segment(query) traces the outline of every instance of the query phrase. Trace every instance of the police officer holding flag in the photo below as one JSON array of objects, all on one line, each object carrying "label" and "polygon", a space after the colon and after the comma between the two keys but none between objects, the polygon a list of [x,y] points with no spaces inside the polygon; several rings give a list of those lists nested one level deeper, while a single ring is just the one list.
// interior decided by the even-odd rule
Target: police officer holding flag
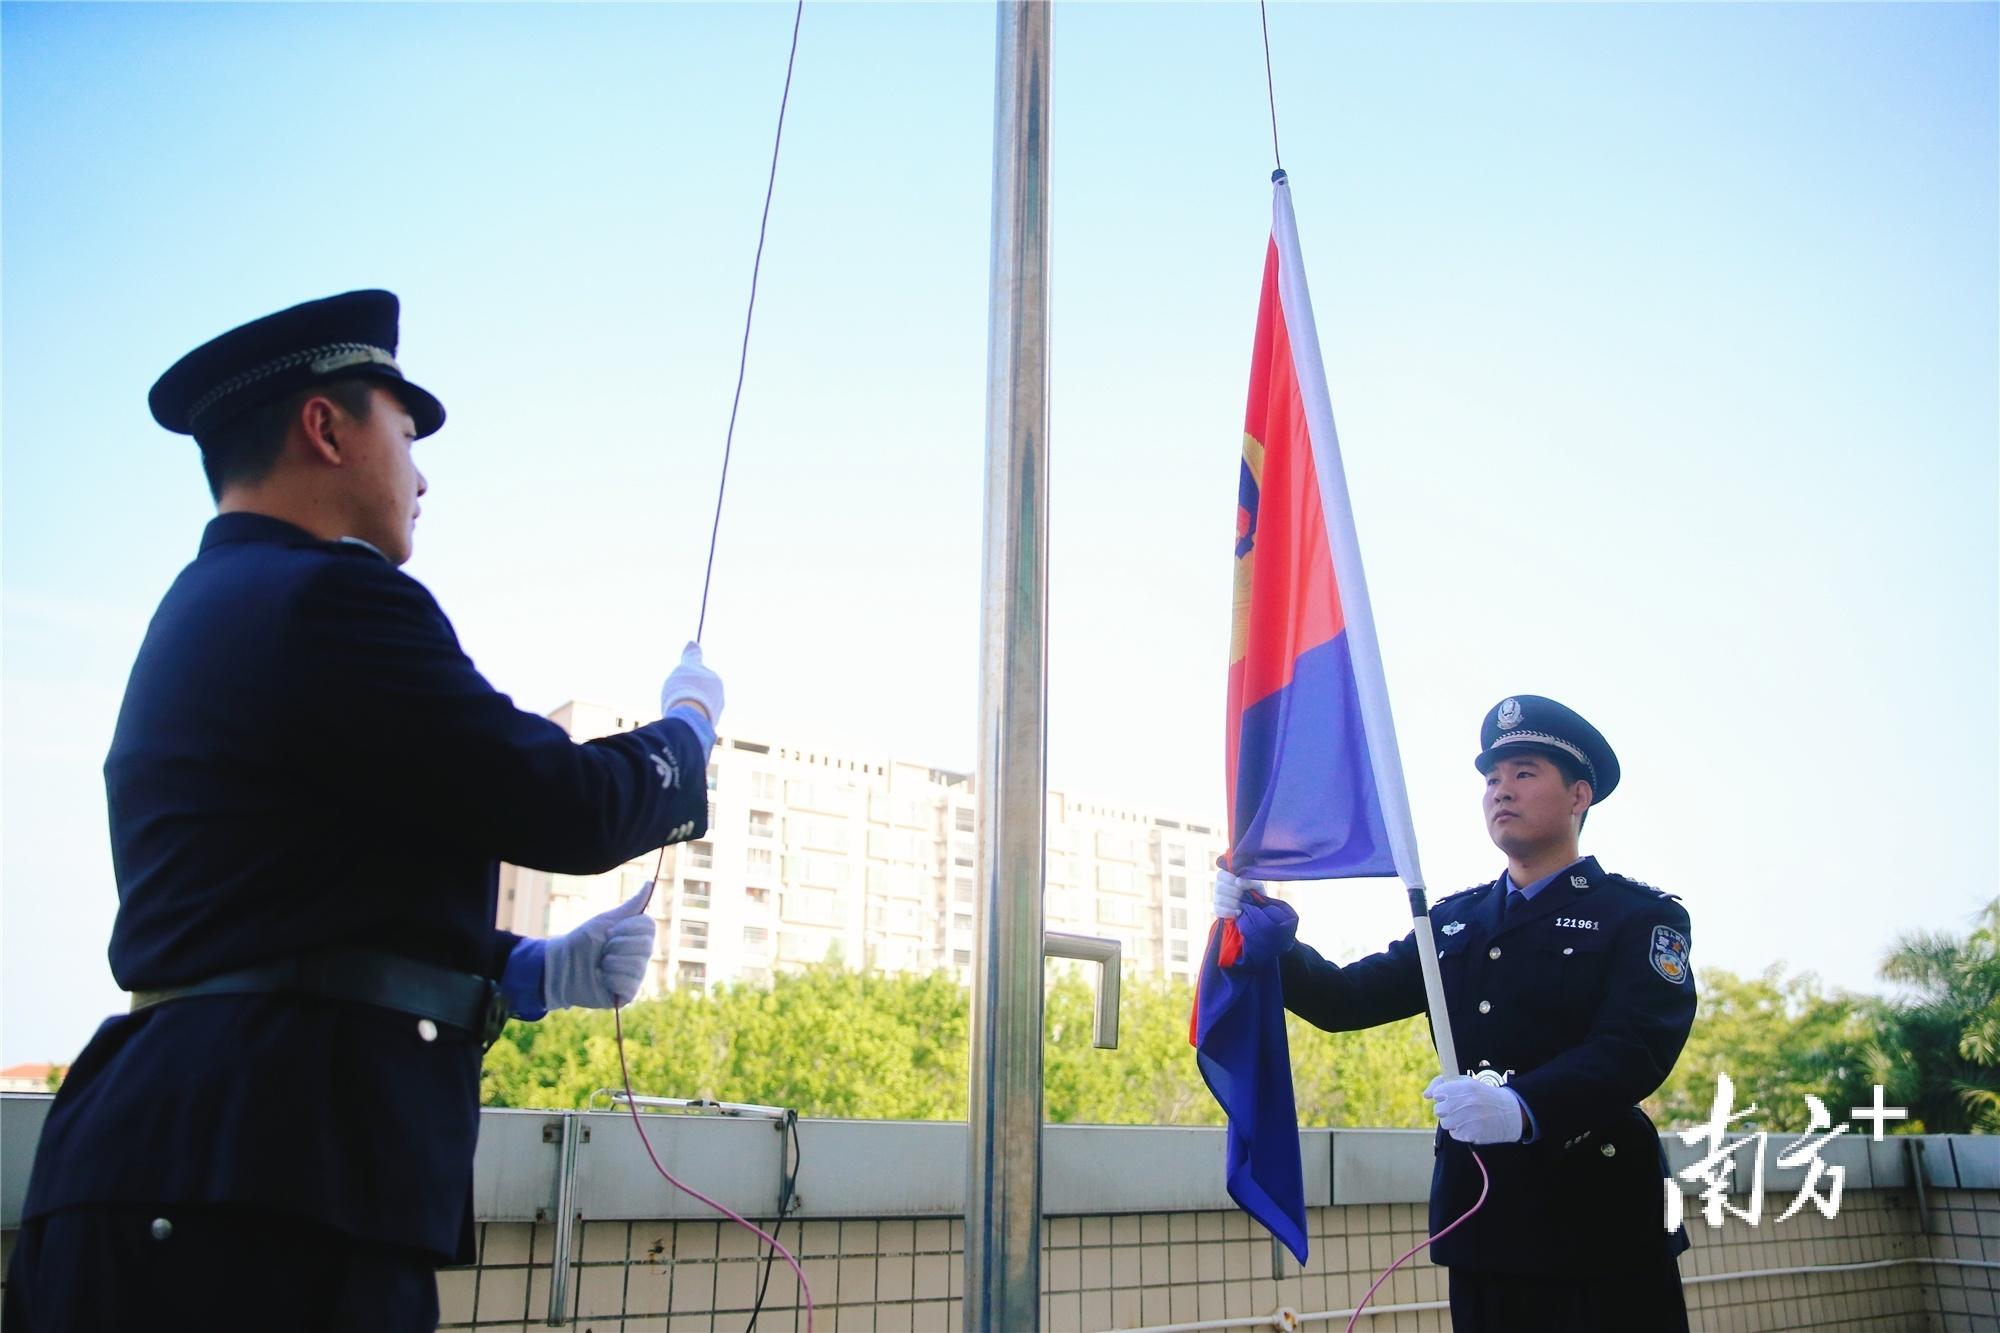
[{"label": "police officer holding flag", "polygon": [[519,709],[479,674],[427,589],[403,573],[426,484],[411,447],[443,426],[444,408],[397,364],[399,302],[387,291],[357,291],[293,307],[234,329],[186,354],[154,384],[149,403],[160,426],[194,437],[219,512],[156,612],[134,666],[105,768],[118,912],[108,952],[131,1012],[106,1020],[68,1074],[42,1133],[5,1295],[9,1333],[107,1329],[430,1330],[437,1322],[436,1267],[472,1259],[470,1193],[482,1053],[509,1014],[530,1020],[557,1006],[622,1006],[640,989],[655,935],[642,895],[554,940],[525,939],[494,928],[498,862],[587,876],[706,830],[705,769],[724,690],[693,644],[666,680],[658,722],[578,745],[551,721]]},{"label": "police officer holding flag", "polygon": [[[1455,1333],[1685,1333],[1688,1323],[1676,1259],[1689,1245],[1684,1229],[1665,1229],[1665,1159],[1656,1130],[1636,1104],[1665,1082],[1688,1035],[1696,1009],[1687,913],[1672,896],[1610,872],[1577,851],[1584,818],[1620,781],[1618,759],[1600,732],[1574,711],[1548,698],[1519,694],[1501,701],[1483,719],[1478,757],[1488,833],[1508,862],[1498,880],[1437,901],[1429,910],[1450,1024],[1465,1071],[1428,1085],[1440,1125],[1429,1210],[1432,1235],[1474,1207],[1483,1183],[1474,1148],[1492,1176],[1489,1197],[1470,1219],[1434,1245],[1434,1259],[1448,1268]],[[1338,967],[1296,939],[1297,913],[1224,870],[1216,878],[1215,913],[1237,919],[1249,955],[1278,957],[1286,1007],[1326,1031],[1354,1030],[1399,1020],[1427,1010],[1414,933],[1369,957]]]}]

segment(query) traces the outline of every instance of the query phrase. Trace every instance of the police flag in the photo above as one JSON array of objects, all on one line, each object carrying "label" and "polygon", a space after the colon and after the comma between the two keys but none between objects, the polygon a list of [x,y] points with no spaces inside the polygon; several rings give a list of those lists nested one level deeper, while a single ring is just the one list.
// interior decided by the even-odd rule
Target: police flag
[{"label": "police flag", "polygon": [[[1268,245],[1253,353],[1238,494],[1234,615],[1228,683],[1226,767],[1231,843],[1225,866],[1241,877],[1277,881],[1399,875],[1414,888],[1421,885],[1411,824],[1287,182],[1282,171],[1274,173],[1273,231]],[[1198,1067],[1228,1119],[1226,1185],[1232,1198],[1305,1262],[1307,1254],[1303,1183],[1278,963],[1246,960],[1235,920],[1214,923],[1202,962],[1191,1029]]]}]

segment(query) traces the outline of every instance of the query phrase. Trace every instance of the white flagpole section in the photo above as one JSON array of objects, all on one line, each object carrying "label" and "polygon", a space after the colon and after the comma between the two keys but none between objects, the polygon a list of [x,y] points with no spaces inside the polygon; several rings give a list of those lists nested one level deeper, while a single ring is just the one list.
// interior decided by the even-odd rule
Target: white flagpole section
[{"label": "white flagpole section", "polygon": [[1369,756],[1396,869],[1408,890],[1433,1029],[1444,1074],[1465,1073],[1458,1063],[1444,1000],[1405,783],[1331,406],[1287,180],[1281,171],[1274,173],[1273,236],[1278,249],[1281,305],[1314,454],[1323,510],[1339,589]]}]

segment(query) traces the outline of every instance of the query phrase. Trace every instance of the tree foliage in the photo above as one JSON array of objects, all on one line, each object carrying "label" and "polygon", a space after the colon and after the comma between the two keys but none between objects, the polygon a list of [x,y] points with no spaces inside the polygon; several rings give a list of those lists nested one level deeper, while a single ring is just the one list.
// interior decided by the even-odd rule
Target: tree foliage
[{"label": "tree foliage", "polygon": [[1867,997],[1825,992],[1810,972],[1785,979],[1775,965],[1756,977],[1742,978],[1713,966],[1700,971],[1698,1011],[1689,1039],[1665,1085],[1648,1101],[1646,1109],[1662,1126],[1687,1127],[1708,1122],[1720,1075],[1727,1074],[1736,1088],[1732,1113],[1757,1108],[1733,1128],[1800,1134],[1808,1126],[1807,1094],[1818,1096],[1835,1124],[1845,1120],[1851,1108],[1869,1101],[1868,1050],[1880,1027],[1879,1002]]},{"label": "tree foliage", "polygon": [[[1707,1122],[1722,1072],[1736,1085],[1734,1111],[1758,1108],[1734,1127],[1798,1134],[1809,1125],[1805,1097],[1817,1095],[1838,1125],[1882,1083],[1887,1100],[1912,1110],[1901,1131],[2000,1131],[2000,899],[1987,905],[1969,937],[1915,933],[1900,940],[1885,959],[1883,976],[1909,991],[1900,1001],[1825,990],[1811,973],[1786,977],[1775,967],[1749,978],[1712,968],[1701,972],[1699,1012],[1686,1049],[1647,1109],[1661,1125],[1682,1128]],[[633,1086],[642,1093],[790,1106],[811,1117],[963,1120],[967,1106],[969,996],[949,974],[896,977],[849,971],[835,959],[761,987],[744,984],[670,994],[624,1011]],[[1053,975],[1045,1007],[1044,1086],[1047,1118],[1066,1123],[1218,1125],[1222,1115],[1200,1078],[1187,1037],[1193,987],[1167,978],[1131,978],[1123,986],[1118,1049],[1091,1046],[1093,991],[1081,973]],[[1434,1122],[1420,1092],[1436,1070],[1427,1028],[1421,1017],[1363,1032],[1327,1034],[1287,1018],[1299,1118],[1304,1126],[1427,1126]],[[598,1090],[622,1085],[610,1014],[561,1010],[534,1024],[512,1023],[486,1058],[482,1092],[492,1106],[579,1108]]]},{"label": "tree foliage", "polygon": [[1906,989],[1906,996],[1886,1006],[1882,1031],[1868,1049],[1869,1081],[1883,1083],[1889,1101],[1909,1107],[1908,1132],[2000,1132],[2000,898],[1985,904],[1972,931],[1964,940],[1933,931],[1902,935],[1884,958],[1881,975]]},{"label": "tree foliage", "polygon": [[[897,1119],[964,1119],[967,1105],[969,997],[950,976],[892,977],[853,973],[831,963],[777,978],[769,988],[731,984],[707,994],[682,990],[625,1010],[626,1049],[635,1090],[645,1094],[784,1105],[810,1116]],[[1093,989],[1081,975],[1064,975],[1050,982],[1045,1007],[1045,1103],[1048,1119],[1060,1123],[1220,1125],[1222,1115],[1200,1078],[1187,1039],[1193,989],[1184,982],[1139,977],[1122,986],[1119,1047],[1105,1051],[1092,1046]],[[1292,1021],[1291,1037],[1302,1125],[1428,1124],[1420,1092],[1430,1075],[1428,1037],[1420,1019],[1363,1033],[1324,1034]],[[486,1057],[482,1090],[486,1105],[580,1109],[597,1090],[622,1086],[610,1014],[572,1010],[553,1013],[537,1023],[512,1023]]]}]

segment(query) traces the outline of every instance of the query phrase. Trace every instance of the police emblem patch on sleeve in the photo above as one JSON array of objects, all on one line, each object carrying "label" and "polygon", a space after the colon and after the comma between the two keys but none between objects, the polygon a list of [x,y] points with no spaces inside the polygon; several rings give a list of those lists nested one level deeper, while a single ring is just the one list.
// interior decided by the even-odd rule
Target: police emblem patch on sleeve
[{"label": "police emblem patch on sleeve", "polygon": [[1666,926],[1655,926],[1651,937],[1650,960],[1654,970],[1666,980],[1677,985],[1685,984],[1689,974],[1688,962],[1690,943],[1685,934]]}]

